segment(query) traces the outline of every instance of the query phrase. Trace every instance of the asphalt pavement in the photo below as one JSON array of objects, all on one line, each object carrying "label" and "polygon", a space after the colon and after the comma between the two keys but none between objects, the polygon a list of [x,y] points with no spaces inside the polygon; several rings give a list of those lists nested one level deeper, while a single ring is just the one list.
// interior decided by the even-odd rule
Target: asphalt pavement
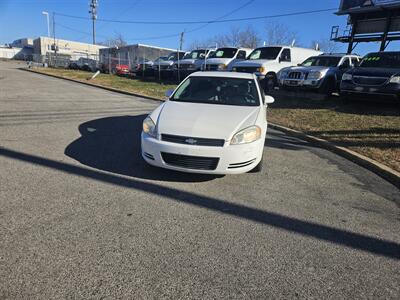
[{"label": "asphalt pavement", "polygon": [[335,154],[279,132],[270,130],[266,142],[263,173],[215,177],[176,173],[147,166],[139,156],[141,123],[145,116],[160,103],[153,101],[124,95],[19,70],[22,65],[0,61],[0,299],[227,299],[272,299],[400,299],[400,194],[397,188],[369,171]]}]

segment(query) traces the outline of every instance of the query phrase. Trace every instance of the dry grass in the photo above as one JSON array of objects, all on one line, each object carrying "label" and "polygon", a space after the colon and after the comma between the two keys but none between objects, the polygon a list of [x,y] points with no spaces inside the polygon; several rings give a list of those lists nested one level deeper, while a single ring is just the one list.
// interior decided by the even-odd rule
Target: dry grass
[{"label": "dry grass", "polygon": [[[361,102],[344,103],[337,99],[322,101],[315,101],[304,99],[287,99],[279,97],[271,107],[269,113],[269,121],[281,125],[302,131],[307,133],[333,142],[338,145],[346,147],[382,163],[400,172],[400,104],[392,104]],[[164,99],[165,91],[175,88],[175,85],[165,85],[157,83],[118,77],[110,75],[100,74],[92,83],[153,97]],[[86,82],[91,73],[71,70],[53,69],[38,69],[41,72],[79,80]]]},{"label": "dry grass", "polygon": [[[163,99],[165,96],[165,92],[170,89],[173,89],[177,86],[168,84],[161,84],[156,82],[144,81],[136,79],[132,79],[105,74],[100,74],[94,79],[89,81],[91,83],[95,85],[100,85],[147,96],[149,96]],[[82,71],[71,70],[63,69],[43,68],[39,68],[34,70],[42,73],[50,74],[81,81],[88,82],[88,81],[87,78],[91,77],[93,74],[88,72]]]},{"label": "dry grass", "polygon": [[360,102],[354,102],[344,103],[338,99],[334,99],[318,102],[307,100],[277,99],[276,103],[271,107],[269,115],[269,120],[274,123],[302,131],[309,134],[331,141],[340,146],[346,147],[382,163],[400,172],[400,108],[399,104]]}]

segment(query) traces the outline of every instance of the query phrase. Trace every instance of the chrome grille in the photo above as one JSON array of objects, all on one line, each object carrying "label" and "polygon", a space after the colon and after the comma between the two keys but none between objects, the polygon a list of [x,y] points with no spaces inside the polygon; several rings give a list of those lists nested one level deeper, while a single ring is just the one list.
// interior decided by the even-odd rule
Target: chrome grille
[{"label": "chrome grille", "polygon": [[301,79],[302,77],[302,73],[300,72],[290,72],[288,76],[289,79]]},{"label": "chrome grille", "polygon": [[170,153],[166,153],[162,152],[161,155],[164,162],[169,165],[183,168],[199,170],[215,170],[217,167],[219,162],[219,158],[213,157],[205,157],[191,156],[174,154]]},{"label": "chrome grille", "polygon": [[162,134],[161,137],[163,141],[174,143],[191,145],[202,146],[206,146],[223,147],[225,143],[225,139],[215,139],[203,138],[193,137],[181,136],[165,134]]},{"label": "chrome grille", "polygon": [[353,76],[353,82],[360,85],[377,86],[379,86],[385,84],[389,79],[390,78],[384,77],[377,77],[359,76]]}]

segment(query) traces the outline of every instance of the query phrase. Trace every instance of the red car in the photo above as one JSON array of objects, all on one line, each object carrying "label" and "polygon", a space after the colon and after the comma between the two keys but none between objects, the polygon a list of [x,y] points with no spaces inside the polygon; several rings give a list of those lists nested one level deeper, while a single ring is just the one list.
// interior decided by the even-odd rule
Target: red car
[{"label": "red car", "polygon": [[117,66],[116,64],[115,70],[115,74],[119,76],[128,76],[130,75],[129,66],[130,65],[124,65],[118,64]]}]

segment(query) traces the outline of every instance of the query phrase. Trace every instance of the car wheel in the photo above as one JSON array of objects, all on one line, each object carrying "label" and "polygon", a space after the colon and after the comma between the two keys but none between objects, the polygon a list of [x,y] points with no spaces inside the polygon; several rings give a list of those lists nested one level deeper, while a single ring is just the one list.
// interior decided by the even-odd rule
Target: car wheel
[{"label": "car wheel", "polygon": [[329,96],[333,95],[332,94],[335,90],[335,85],[336,87],[335,80],[333,78],[329,78],[323,83],[319,90],[319,92],[329,97]]},{"label": "car wheel", "polygon": [[261,161],[248,173],[258,173],[262,171],[263,167],[263,158],[262,156]]},{"label": "car wheel", "polygon": [[272,74],[269,75],[268,74],[264,81],[264,86],[265,92],[269,92],[274,90],[274,89],[277,84],[277,80],[276,75]]}]

